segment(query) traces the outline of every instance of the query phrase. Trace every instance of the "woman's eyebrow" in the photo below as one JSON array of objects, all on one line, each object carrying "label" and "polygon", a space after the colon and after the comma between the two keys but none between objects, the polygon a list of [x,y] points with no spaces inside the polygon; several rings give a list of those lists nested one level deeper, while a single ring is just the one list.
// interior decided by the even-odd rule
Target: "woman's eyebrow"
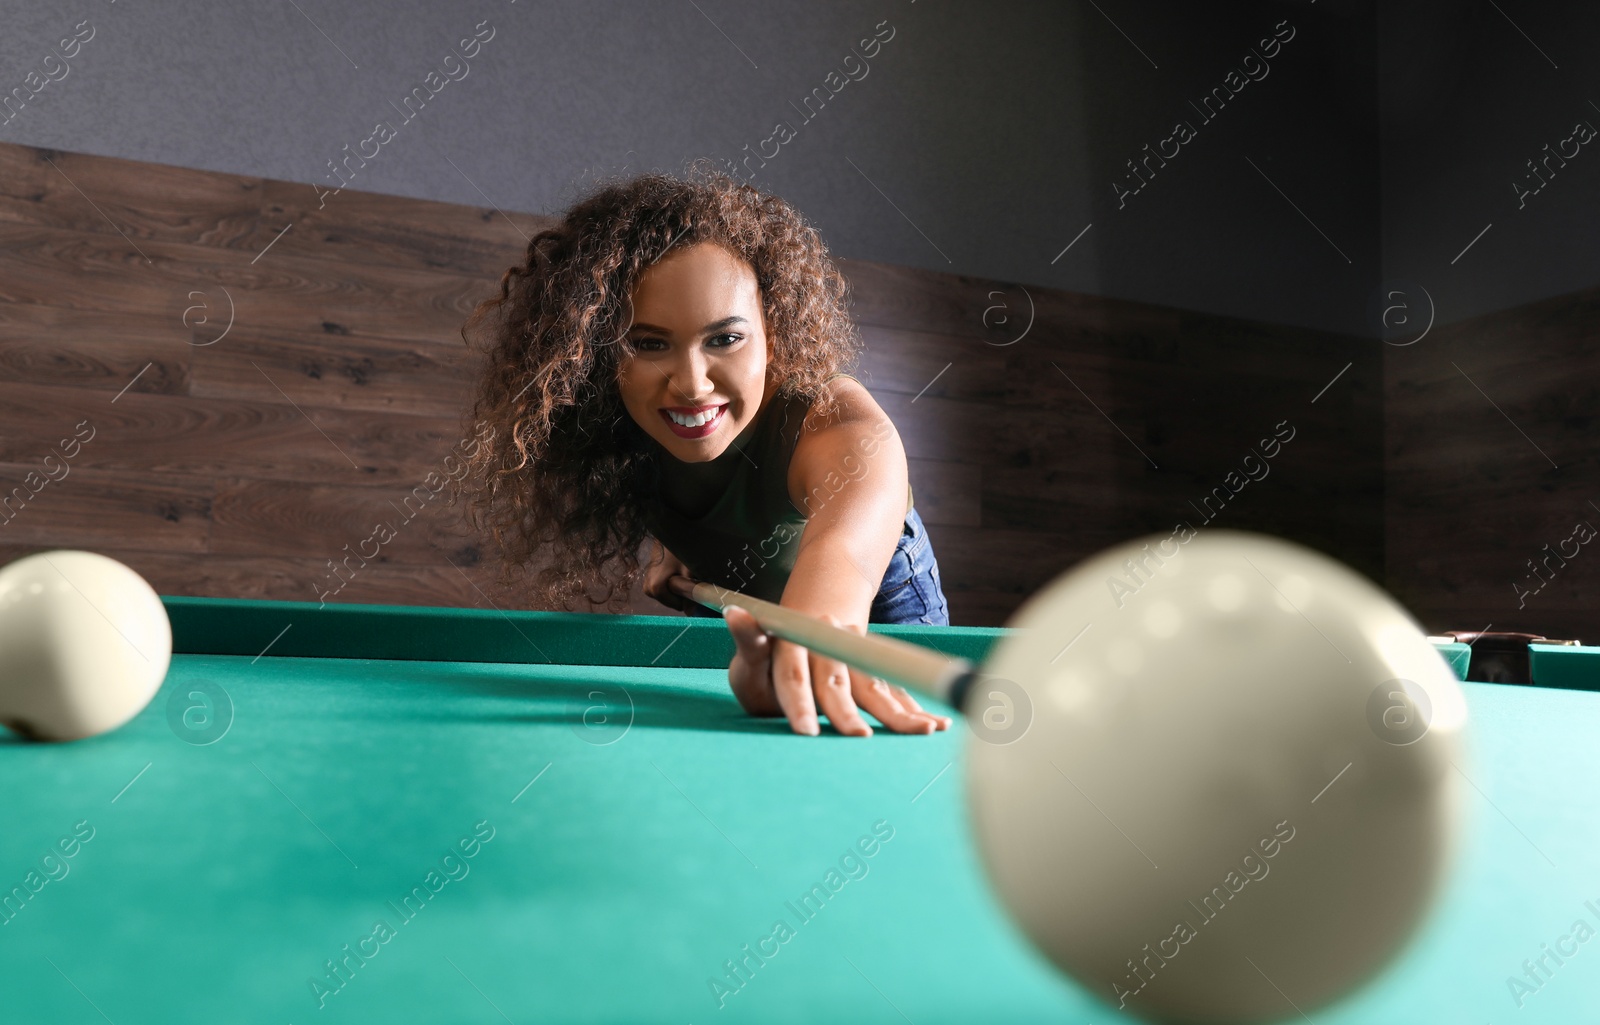
[{"label": "woman's eyebrow", "polygon": [[[749,323],[743,316],[733,315],[709,324],[701,329],[700,334],[708,333],[738,323]],[[672,334],[670,330],[652,324],[637,322],[629,328],[629,334],[638,331],[650,331],[662,334]]]}]

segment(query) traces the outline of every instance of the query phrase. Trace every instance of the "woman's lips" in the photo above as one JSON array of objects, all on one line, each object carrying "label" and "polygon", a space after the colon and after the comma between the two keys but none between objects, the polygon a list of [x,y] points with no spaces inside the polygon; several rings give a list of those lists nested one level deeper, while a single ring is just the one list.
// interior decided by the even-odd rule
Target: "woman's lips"
[{"label": "woman's lips", "polygon": [[716,411],[713,417],[698,427],[686,427],[673,420],[666,409],[659,410],[662,419],[676,436],[690,440],[701,439],[707,437],[717,429],[726,412],[727,404],[715,407]]}]

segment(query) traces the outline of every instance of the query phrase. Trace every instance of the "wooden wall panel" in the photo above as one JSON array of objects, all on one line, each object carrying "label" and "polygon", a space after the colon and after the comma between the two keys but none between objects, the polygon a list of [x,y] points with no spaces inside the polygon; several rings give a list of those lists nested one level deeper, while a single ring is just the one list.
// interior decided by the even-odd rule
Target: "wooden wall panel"
[{"label": "wooden wall panel", "polygon": [[[106,392],[105,399],[114,397],[132,380],[141,392],[172,395],[188,394],[189,365],[196,349],[185,338],[174,332],[171,321],[161,318],[74,310],[35,304],[0,301],[0,385],[63,385]],[[0,424],[0,432],[19,428],[22,417],[19,410],[16,420]]]},{"label": "wooden wall panel", "polygon": [[[0,144],[0,486],[14,486],[86,418],[98,433],[72,461],[71,476],[44,489],[0,533],[0,559],[46,545],[91,547],[127,561],[164,592],[312,600],[330,585],[328,561],[344,557],[424,479],[456,444],[472,383],[459,325],[549,218],[347,191],[322,201],[311,186]],[[1263,480],[1233,500],[1215,525],[1267,529],[1318,545],[1374,576],[1383,572],[1381,384],[1373,344],[1321,333],[900,267],[842,260],[866,351],[858,374],[894,419],[908,450],[917,507],[929,525],[956,623],[999,624],[1030,594],[1068,566],[1113,542],[1197,517],[1191,507],[1284,418],[1300,432]],[[493,545],[469,532],[438,498],[329,600],[515,607],[519,599],[496,589]],[[1310,401],[1348,361],[1356,364],[1317,404]],[[662,611],[635,590],[630,609]]]},{"label": "wooden wall panel", "polygon": [[280,403],[286,399],[297,405],[377,412],[394,412],[457,419],[470,400],[470,371],[465,346],[356,336],[330,339],[243,328],[229,334],[222,343],[194,350],[188,393],[198,398]]},{"label": "wooden wall panel", "polygon": [[974,527],[980,526],[982,514],[982,468],[975,464],[950,461],[909,458],[908,470],[912,485],[914,506],[925,524],[933,524]]},{"label": "wooden wall panel", "polygon": [[280,398],[276,403],[149,394],[132,389],[113,402],[109,394],[59,386],[0,383],[0,404],[8,419],[0,439],[0,461],[32,461],[42,457],[74,424],[87,418],[97,432],[72,461],[74,466],[208,476],[235,476],[244,468],[263,479],[389,484],[408,489],[434,469],[460,439],[458,419],[321,407],[299,407]]},{"label": "wooden wall panel", "polygon": [[[0,544],[23,544],[41,547],[81,547],[101,551],[125,548],[134,540],[138,547],[153,551],[203,553],[210,549],[213,482],[203,477],[84,468],[79,461],[59,458],[52,461],[0,462]],[[64,435],[72,436],[70,424]]]},{"label": "wooden wall panel", "polygon": [[333,336],[366,335],[459,344],[458,328],[484,290],[483,279],[443,272],[342,263],[333,259],[274,253],[253,266],[243,253],[223,252],[205,246],[144,240],[136,253],[117,235],[7,224],[5,248],[0,249],[0,301],[37,302],[78,310],[151,315],[179,320],[200,291],[219,311],[225,307],[224,291],[232,298],[237,320],[260,329]]},{"label": "wooden wall panel", "polygon": [[549,217],[351,191],[325,197],[311,185],[8,145],[0,147],[0,220],[72,232],[120,233],[137,246],[145,240],[200,245],[255,257],[267,248],[314,258],[425,271],[453,271],[468,277],[497,276],[506,267],[506,252],[516,253],[531,235],[551,221]]},{"label": "wooden wall panel", "polygon": [[[381,552],[383,561],[413,564],[426,563],[442,551],[455,561],[473,564],[480,558],[478,547],[448,507],[449,495],[444,489],[436,493],[420,482],[411,489],[239,479],[218,480],[213,505],[209,550],[226,554],[269,555],[282,553],[286,538],[292,538],[299,551],[323,553],[337,561],[360,550]],[[380,544],[374,538],[381,523],[394,533],[392,539]]]},{"label": "wooden wall panel", "polygon": [[[1388,578],[1397,594],[1433,629],[1485,629],[1528,631],[1600,643],[1600,544],[1569,542],[1575,558],[1544,560],[1581,522],[1600,532],[1600,287],[1438,327],[1414,346],[1393,348],[1386,362]],[[1527,561],[1540,563],[1536,576]]]}]

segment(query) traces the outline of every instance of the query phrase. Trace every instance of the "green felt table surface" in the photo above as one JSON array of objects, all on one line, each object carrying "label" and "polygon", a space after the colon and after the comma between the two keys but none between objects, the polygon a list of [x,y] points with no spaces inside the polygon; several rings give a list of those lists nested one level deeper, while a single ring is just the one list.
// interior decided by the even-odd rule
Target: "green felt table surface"
[{"label": "green felt table surface", "polygon": [[[1132,1022],[1051,969],[1009,924],[985,884],[964,808],[964,726],[931,737],[805,738],[743,714],[726,690],[726,632],[720,621],[168,599],[178,650],[163,689],[136,720],[108,735],[62,746],[0,741],[7,790],[0,842],[0,891],[25,890],[0,917],[0,1021],[21,1023],[430,1022]],[[1368,988],[1311,1018],[1324,1025],[1592,1021],[1600,991],[1600,943],[1584,943],[1519,1010],[1505,981],[1584,919],[1599,930],[1600,834],[1593,808],[1600,789],[1600,697],[1582,690],[1466,683],[1472,741],[1470,837],[1437,910],[1398,961]],[[777,932],[776,952],[719,1001],[708,981]],[[996,631],[887,628],[908,637],[923,631],[952,653],[979,658]],[[797,910],[798,898],[836,869],[838,888],[811,918]],[[221,690],[232,708],[228,732],[205,746],[205,721]],[[876,829],[871,856],[842,857]],[[65,837],[71,858],[44,857]]]}]

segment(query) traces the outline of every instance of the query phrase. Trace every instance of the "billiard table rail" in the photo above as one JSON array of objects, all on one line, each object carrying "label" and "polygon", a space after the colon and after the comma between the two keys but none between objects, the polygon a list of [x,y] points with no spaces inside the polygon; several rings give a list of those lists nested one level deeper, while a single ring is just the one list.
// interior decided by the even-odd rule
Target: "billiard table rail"
[{"label": "billiard table rail", "polygon": [[[309,602],[180,596],[161,596],[173,628],[173,652],[191,654],[350,658],[435,661],[576,664],[673,668],[726,668],[735,648],[723,621],[713,618]],[[1532,684],[1540,687],[1600,691],[1600,647],[1529,644]],[[925,646],[979,665],[1009,628],[873,624],[868,630]],[[1469,644],[1430,638],[1460,680],[1468,679],[1472,650]],[[619,627],[629,643],[618,644]]]},{"label": "billiard table rail", "polygon": [[[731,636],[720,618],[357,604],[176,596],[161,596],[173,629],[173,652],[191,654],[351,658],[436,661],[653,666],[664,668],[726,668],[735,650]],[[1006,630],[1002,628],[873,624],[868,629],[978,663]]]}]

